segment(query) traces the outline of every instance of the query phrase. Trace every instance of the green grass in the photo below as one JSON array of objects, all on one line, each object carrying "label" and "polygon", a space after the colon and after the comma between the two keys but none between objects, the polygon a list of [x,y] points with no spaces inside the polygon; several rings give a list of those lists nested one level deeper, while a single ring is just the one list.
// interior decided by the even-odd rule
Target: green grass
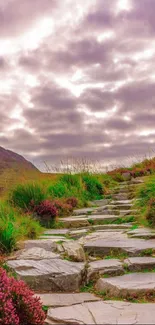
[{"label": "green grass", "polygon": [[152,203],[154,199],[155,201],[155,175],[151,175],[150,177],[146,177],[144,184],[142,184],[139,188],[136,193],[136,198],[138,198],[138,201],[136,201],[135,206],[139,211],[139,215],[137,218],[137,222],[142,225],[147,226],[151,225],[149,226],[155,227],[155,209],[153,203],[151,207],[151,201]]},{"label": "green grass", "polygon": [[91,280],[88,284],[86,284],[80,288],[80,292],[92,292],[94,288],[94,284]]},{"label": "green grass", "polygon": [[0,251],[3,253],[8,253],[14,250],[17,246],[17,242],[22,239],[27,238],[35,238],[41,234],[42,230],[42,229],[38,222],[32,219],[30,216],[26,215],[21,215],[18,210],[16,210],[10,206],[5,202],[0,202]]},{"label": "green grass", "polygon": [[14,206],[22,209],[26,211],[28,211],[32,209],[34,205],[37,205],[41,203],[46,198],[46,194],[41,185],[33,183],[30,183],[26,184],[18,185],[11,191],[9,200]]}]

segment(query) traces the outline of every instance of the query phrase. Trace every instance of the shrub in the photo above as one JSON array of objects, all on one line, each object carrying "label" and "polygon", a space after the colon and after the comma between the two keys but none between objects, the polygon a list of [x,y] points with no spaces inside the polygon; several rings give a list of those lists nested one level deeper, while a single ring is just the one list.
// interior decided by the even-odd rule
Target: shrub
[{"label": "shrub", "polygon": [[9,278],[4,270],[0,268],[0,325],[43,325],[45,320],[45,313],[43,312],[41,304],[39,298],[34,297],[34,292],[29,289],[23,281],[19,281],[13,278]]},{"label": "shrub", "polygon": [[155,198],[152,198],[149,202],[148,207],[146,213],[146,217],[149,223],[152,227],[155,227]]},{"label": "shrub", "polygon": [[10,200],[13,205],[27,211],[31,210],[32,211],[34,206],[40,204],[46,197],[45,193],[41,187],[37,184],[29,183],[30,184],[17,185],[16,188],[13,189],[10,195]]},{"label": "shrub", "polygon": [[68,199],[67,197],[66,203],[72,206],[73,208],[77,207],[78,203],[78,199],[74,197],[69,197]]},{"label": "shrub", "polygon": [[67,187],[66,183],[65,183],[61,181],[58,181],[60,182],[53,184],[55,185],[51,185],[48,187],[48,191],[51,196],[54,197],[58,198],[65,197],[69,196],[69,189],[68,191]]},{"label": "shrub", "polygon": [[86,197],[91,200],[94,199],[100,199],[102,197],[103,193],[103,188],[102,184],[98,179],[96,176],[88,174],[86,174],[82,176],[83,182],[84,182],[87,193],[86,192]]},{"label": "shrub", "polygon": [[39,218],[40,222],[44,225],[50,226],[51,225],[52,225],[55,220],[55,219],[58,214],[58,210],[56,206],[50,201],[48,200],[44,200],[38,205],[34,208],[34,210]]},{"label": "shrub", "polygon": [[73,207],[69,204],[66,203],[61,200],[53,200],[52,203],[56,208],[57,210],[58,208],[58,214],[59,216],[63,216],[70,215],[72,213],[73,209]]},{"label": "shrub", "polygon": [[68,188],[71,187],[75,187],[80,189],[82,186],[81,179],[80,175],[65,174],[60,178],[61,182],[62,182],[67,184]]}]

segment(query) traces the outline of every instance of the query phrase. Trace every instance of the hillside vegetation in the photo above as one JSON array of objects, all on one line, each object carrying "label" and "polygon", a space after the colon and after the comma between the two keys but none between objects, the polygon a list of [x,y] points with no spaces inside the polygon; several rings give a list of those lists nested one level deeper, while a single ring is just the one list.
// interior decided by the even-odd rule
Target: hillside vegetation
[{"label": "hillside vegetation", "polygon": [[[130,169],[118,169],[106,174],[93,174],[88,172],[75,174],[45,174],[35,170],[16,174],[15,170],[11,174],[15,181],[10,178],[6,184],[5,191],[5,195],[0,203],[0,251],[8,253],[17,247],[17,242],[22,239],[27,238],[36,238],[43,231],[43,227],[63,227],[61,220],[61,216],[72,215],[73,209],[90,206],[90,201],[104,198],[105,195],[110,197],[110,193],[113,188],[117,186],[118,182],[123,180],[123,172],[130,172],[133,177],[146,174],[147,175],[145,183],[140,188],[136,195],[139,200],[137,204],[139,209],[141,218],[140,222],[144,224],[149,224],[155,226],[154,216],[155,182],[155,158],[143,161],[137,165],[133,165]],[[7,169],[2,175],[4,176],[9,170]]]}]

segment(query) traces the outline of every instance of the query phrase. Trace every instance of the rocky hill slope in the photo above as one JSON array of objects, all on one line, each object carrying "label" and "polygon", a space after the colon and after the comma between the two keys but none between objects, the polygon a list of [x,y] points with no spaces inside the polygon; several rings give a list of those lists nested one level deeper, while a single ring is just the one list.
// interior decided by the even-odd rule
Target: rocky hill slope
[{"label": "rocky hill slope", "polygon": [[25,159],[25,158],[18,154],[12,151],[4,149],[3,147],[0,147],[0,172],[1,174],[4,170],[9,168],[17,170],[21,169],[30,170],[37,170],[37,168],[31,163]]}]

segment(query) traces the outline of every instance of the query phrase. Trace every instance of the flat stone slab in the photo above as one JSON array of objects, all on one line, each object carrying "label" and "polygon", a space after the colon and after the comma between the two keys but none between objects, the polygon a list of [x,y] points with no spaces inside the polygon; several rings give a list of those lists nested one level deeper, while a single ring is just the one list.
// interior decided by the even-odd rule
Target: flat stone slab
[{"label": "flat stone slab", "polygon": [[48,311],[48,319],[47,317],[48,324],[52,324],[55,320],[59,325],[63,323],[68,324],[76,325],[87,324],[95,324],[112,325],[116,324],[120,325],[124,324],[131,325],[142,324],[140,325],[149,324],[155,324],[155,308],[153,303],[144,304],[140,304],[128,303],[120,301],[99,301],[95,302],[84,302],[84,303],[71,306],[62,307],[58,308],[50,308]]},{"label": "flat stone slab", "polygon": [[70,237],[76,239],[78,239],[87,234],[90,230],[89,226],[88,228],[86,228],[75,230],[72,231],[72,229],[69,233]]},{"label": "flat stone slab", "polygon": [[101,299],[96,296],[90,293],[72,293],[68,294],[60,293],[54,293],[50,294],[40,294],[34,295],[40,298],[43,305],[51,307],[69,306],[86,302],[97,301],[98,301]]},{"label": "flat stone slab", "polygon": [[64,235],[68,234],[69,230],[67,229],[48,229],[44,231],[43,235]]},{"label": "flat stone slab", "polygon": [[127,268],[131,271],[140,271],[146,269],[155,269],[155,258],[151,257],[131,257],[129,258],[124,260],[124,263],[129,267]]},{"label": "flat stone slab", "polygon": [[65,226],[65,227],[72,228],[86,227],[90,225],[88,221],[88,218],[84,217],[77,218],[73,217],[68,217],[66,218],[61,218],[61,220]]},{"label": "flat stone slab", "polygon": [[67,238],[66,238],[63,236],[62,235],[58,236],[44,235],[39,237],[42,241],[42,239],[48,239],[54,242],[56,242],[60,241],[67,242],[71,240]]},{"label": "flat stone slab", "polygon": [[23,280],[33,289],[37,291],[52,292],[63,292],[67,291],[70,292],[79,289],[82,283],[82,279],[85,267],[85,263],[79,263],[58,259],[46,259],[37,261],[31,260],[17,260],[7,261],[7,265],[16,272],[19,278]]},{"label": "flat stone slab", "polygon": [[124,252],[129,254],[129,256],[137,256],[142,252],[146,250],[151,249],[155,252],[155,241],[154,239],[148,240],[147,241],[143,239],[135,239],[127,237],[125,233],[113,233],[110,237],[107,231],[107,234],[103,232],[103,237],[98,237],[98,239],[96,239],[90,236],[88,237],[87,235],[84,239],[80,238],[81,242],[83,240],[84,246],[84,250],[90,254],[93,255],[101,256],[102,257],[111,254],[111,252],[115,253]]},{"label": "flat stone slab", "polygon": [[72,212],[74,212],[74,215],[81,215],[90,213],[96,210],[98,208],[94,207],[96,208],[92,207],[90,207],[88,208],[76,209]]},{"label": "flat stone slab", "polygon": [[139,238],[150,239],[148,238],[152,239],[150,238],[154,239],[155,237],[155,231],[153,231],[149,228],[138,228],[134,230],[128,232],[128,235],[132,237],[133,238]]},{"label": "flat stone slab", "polygon": [[56,248],[56,243],[51,239],[47,239],[46,237],[46,239],[30,240],[25,241],[24,243],[24,247],[25,249],[29,249],[35,247],[39,247],[44,249],[48,251],[54,251]]},{"label": "flat stone slab", "polygon": [[91,222],[90,220],[93,220],[93,224],[96,224],[101,222],[105,222],[105,223],[109,222],[109,223],[117,220],[119,218],[115,215],[114,215],[108,214],[110,215],[93,215],[82,217],[74,217],[61,218],[61,220],[65,225],[66,226],[70,228],[77,227],[85,227],[90,226]]},{"label": "flat stone slab", "polygon": [[89,263],[87,272],[87,276],[88,282],[94,279],[95,279],[101,275],[105,274],[112,275],[118,275],[123,273],[124,272],[122,264],[118,259],[102,259],[104,260],[99,260],[92,262]]},{"label": "flat stone slab", "polygon": [[117,297],[122,297],[126,298],[134,294],[137,297],[143,296],[146,294],[155,293],[155,273],[142,273],[138,272],[140,273],[134,273],[126,274],[121,276],[106,278],[101,278],[97,281],[96,288],[99,291],[103,291],[107,292],[110,296]]},{"label": "flat stone slab", "polygon": [[114,209],[119,210],[128,210],[132,208],[133,206],[133,204],[119,204],[116,202],[115,204],[107,205],[106,208],[110,210],[116,210]]},{"label": "flat stone slab", "polygon": [[130,229],[128,228],[132,227],[132,223],[128,223],[118,224],[114,223],[116,224],[111,224],[99,225],[95,225],[91,227],[93,230],[99,230],[114,229]]},{"label": "flat stone slab", "polygon": [[25,249],[21,251],[17,252],[15,257],[18,259],[28,260],[32,259],[34,260],[51,259],[59,258],[59,255],[54,253],[55,252],[46,251],[45,249],[38,247],[32,247],[34,248],[26,249]]}]

